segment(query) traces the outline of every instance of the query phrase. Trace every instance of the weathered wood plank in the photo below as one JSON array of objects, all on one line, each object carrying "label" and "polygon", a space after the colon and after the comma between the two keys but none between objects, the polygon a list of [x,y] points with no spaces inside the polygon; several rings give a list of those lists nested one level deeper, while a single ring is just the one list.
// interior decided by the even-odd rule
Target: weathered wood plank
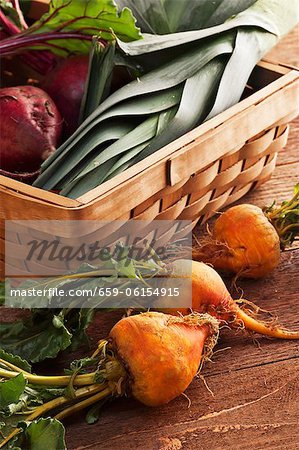
[{"label": "weathered wood plank", "polygon": [[277,167],[271,179],[257,189],[250,192],[237,203],[252,203],[256,204],[261,207],[267,205],[271,205],[274,199],[278,203],[284,200],[288,199],[292,197],[293,189],[294,185],[299,182],[299,162],[294,163],[280,166]]},{"label": "weathered wood plank", "polygon": [[[95,426],[97,432],[91,435],[91,428],[82,421],[70,424],[66,438],[72,443],[72,449],[81,450],[151,449],[163,450],[190,449],[248,449],[256,448],[263,449],[285,448],[294,449],[299,442],[296,427],[298,420],[298,406],[296,390],[299,386],[298,373],[299,361],[297,359],[290,362],[280,362],[261,367],[258,371],[249,369],[213,376],[208,379],[210,389],[214,392],[214,397],[209,393],[200,379],[195,380],[187,391],[192,403],[189,408],[186,398],[182,397],[163,407],[155,409],[147,408],[125,399],[114,403],[103,413],[99,423]],[[76,425],[76,434],[71,431]],[[239,357],[235,351],[234,357]]]},{"label": "weathered wood plank", "polygon": [[277,166],[293,163],[299,161],[299,117],[290,123],[290,130],[287,145],[279,154],[277,161]]},{"label": "weathered wood plank", "polygon": [[274,62],[289,64],[293,66],[299,66],[298,40],[299,32],[299,26],[296,26],[292,31],[279,42],[277,46],[272,49],[266,56],[266,58]]}]

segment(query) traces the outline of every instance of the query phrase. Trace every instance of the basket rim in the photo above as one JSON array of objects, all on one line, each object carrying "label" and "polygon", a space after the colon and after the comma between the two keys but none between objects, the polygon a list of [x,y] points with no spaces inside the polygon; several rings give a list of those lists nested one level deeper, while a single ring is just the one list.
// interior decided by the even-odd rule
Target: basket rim
[{"label": "basket rim", "polygon": [[89,191],[76,199],[70,199],[61,195],[28,185],[22,182],[0,175],[0,191],[6,192],[9,191],[15,195],[23,197],[30,198],[34,201],[46,204],[51,204],[56,207],[69,210],[86,208],[113,190],[122,186],[130,180],[163,161],[167,161],[183,152],[185,147],[190,144],[196,139],[205,137],[208,133],[212,132],[217,128],[238,116],[253,106],[262,102],[276,92],[299,80],[299,68],[281,63],[273,62],[263,58],[256,66],[280,74],[279,78],[273,81],[241,101],[204,123],[185,134],[133,166],[97,187]]}]

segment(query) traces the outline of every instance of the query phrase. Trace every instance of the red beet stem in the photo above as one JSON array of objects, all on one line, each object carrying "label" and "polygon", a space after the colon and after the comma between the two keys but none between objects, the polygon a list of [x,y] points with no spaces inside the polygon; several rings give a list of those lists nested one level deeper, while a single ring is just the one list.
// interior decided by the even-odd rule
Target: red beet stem
[{"label": "red beet stem", "polygon": [[24,18],[19,2],[19,0],[12,0],[12,3],[18,15],[19,20],[21,25],[25,30],[26,28],[27,30],[28,26]]},{"label": "red beet stem", "polygon": [[13,35],[20,33],[22,31],[12,22],[11,22],[9,18],[0,10],[0,22],[3,27],[8,34]]},{"label": "red beet stem", "polygon": [[[12,51],[23,49],[49,41],[55,40],[66,39],[74,39],[90,41],[92,40],[92,36],[73,32],[50,32],[46,33],[42,33],[33,35],[25,35],[12,37],[2,40],[0,44],[0,48],[1,56],[11,55]],[[106,45],[106,41],[101,40],[102,45]],[[53,46],[55,45],[51,43],[46,45]],[[59,48],[63,49],[62,47]]]},{"label": "red beet stem", "polygon": [[[23,61],[35,70],[41,74],[44,75],[54,68],[56,64],[56,59],[54,55],[50,52],[45,50],[35,51],[27,52],[23,55],[21,57]],[[0,11],[0,22],[4,28],[6,33],[16,38],[22,31],[4,15],[2,11]],[[9,54],[13,55],[13,51]]]}]

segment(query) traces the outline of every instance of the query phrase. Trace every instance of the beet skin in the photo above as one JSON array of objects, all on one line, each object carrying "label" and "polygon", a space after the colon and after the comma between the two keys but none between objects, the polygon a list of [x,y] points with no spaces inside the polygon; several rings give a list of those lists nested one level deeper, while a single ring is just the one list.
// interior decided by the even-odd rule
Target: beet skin
[{"label": "beet skin", "polygon": [[87,55],[78,55],[67,58],[57,65],[47,76],[42,84],[42,88],[51,96],[55,102],[64,119],[65,134],[68,136],[74,132],[78,126],[80,112],[80,108],[88,72],[88,65],[89,61]]},{"label": "beet skin", "polygon": [[1,168],[3,172],[18,174],[26,173],[27,175],[38,171],[42,163],[50,154],[54,152],[61,134],[62,122],[61,116],[56,106],[53,101],[45,91],[33,86],[19,86],[0,89],[0,130]]}]

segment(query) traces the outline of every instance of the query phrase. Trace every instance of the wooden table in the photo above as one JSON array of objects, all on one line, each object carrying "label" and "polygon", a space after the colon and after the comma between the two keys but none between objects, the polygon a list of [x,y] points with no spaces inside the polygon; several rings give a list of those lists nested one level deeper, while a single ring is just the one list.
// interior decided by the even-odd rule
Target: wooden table
[{"label": "wooden table", "polygon": [[[153,409],[145,407],[135,401],[127,399],[116,400],[105,407],[99,422],[95,425],[86,425],[83,413],[67,421],[67,450],[198,450],[253,449],[257,450],[292,449],[299,448],[299,407],[298,398],[299,378],[298,341],[281,341],[262,338],[255,339],[244,332],[234,333],[224,329],[212,362],[206,364],[202,373],[213,395],[208,391],[201,378],[195,379],[186,392],[192,404],[183,396],[163,407]],[[299,282],[299,247],[284,252],[279,268],[268,278],[258,281],[238,281],[239,288],[244,290],[244,297],[255,302],[261,307],[276,313],[284,325],[299,330]],[[299,180],[299,118],[292,123],[289,141],[286,149],[280,155],[276,171],[272,179],[257,190],[247,195],[241,202],[251,202],[258,205],[270,204],[274,198],[280,201],[291,195],[293,185]],[[267,58],[298,66],[298,29],[281,42]],[[93,342],[106,335],[122,313],[100,313],[89,331]],[[197,228],[195,232],[199,239],[204,229]],[[67,368],[67,361],[60,356],[60,364]]]},{"label": "wooden table", "polygon": [[[217,349],[222,351],[215,353],[212,362],[205,365],[203,372],[206,382],[214,395],[209,392],[201,379],[195,379],[186,392],[191,401],[190,408],[186,398],[182,396],[164,407],[152,409],[128,399],[117,400],[106,407],[99,422],[92,426],[86,424],[82,415],[68,421],[67,440],[69,450],[122,450],[137,449],[148,450],[247,449],[294,449],[299,447],[299,406],[298,399],[299,377],[298,341],[283,341],[260,338],[256,339],[245,333],[235,334],[229,331],[223,331]],[[277,314],[284,325],[299,330],[299,247],[284,252],[279,268],[270,276],[263,280],[238,282],[238,287],[244,290],[244,297]],[[272,179],[257,190],[247,195],[242,201],[261,205],[270,204],[274,198],[280,201],[290,196],[294,184],[299,181],[299,118],[292,123],[288,145],[279,157],[277,169]],[[298,65],[298,29],[288,36],[268,55],[269,59]],[[101,316],[92,331],[93,338],[103,337],[120,314],[106,314]],[[195,232],[200,237],[202,231],[199,227]]]}]

